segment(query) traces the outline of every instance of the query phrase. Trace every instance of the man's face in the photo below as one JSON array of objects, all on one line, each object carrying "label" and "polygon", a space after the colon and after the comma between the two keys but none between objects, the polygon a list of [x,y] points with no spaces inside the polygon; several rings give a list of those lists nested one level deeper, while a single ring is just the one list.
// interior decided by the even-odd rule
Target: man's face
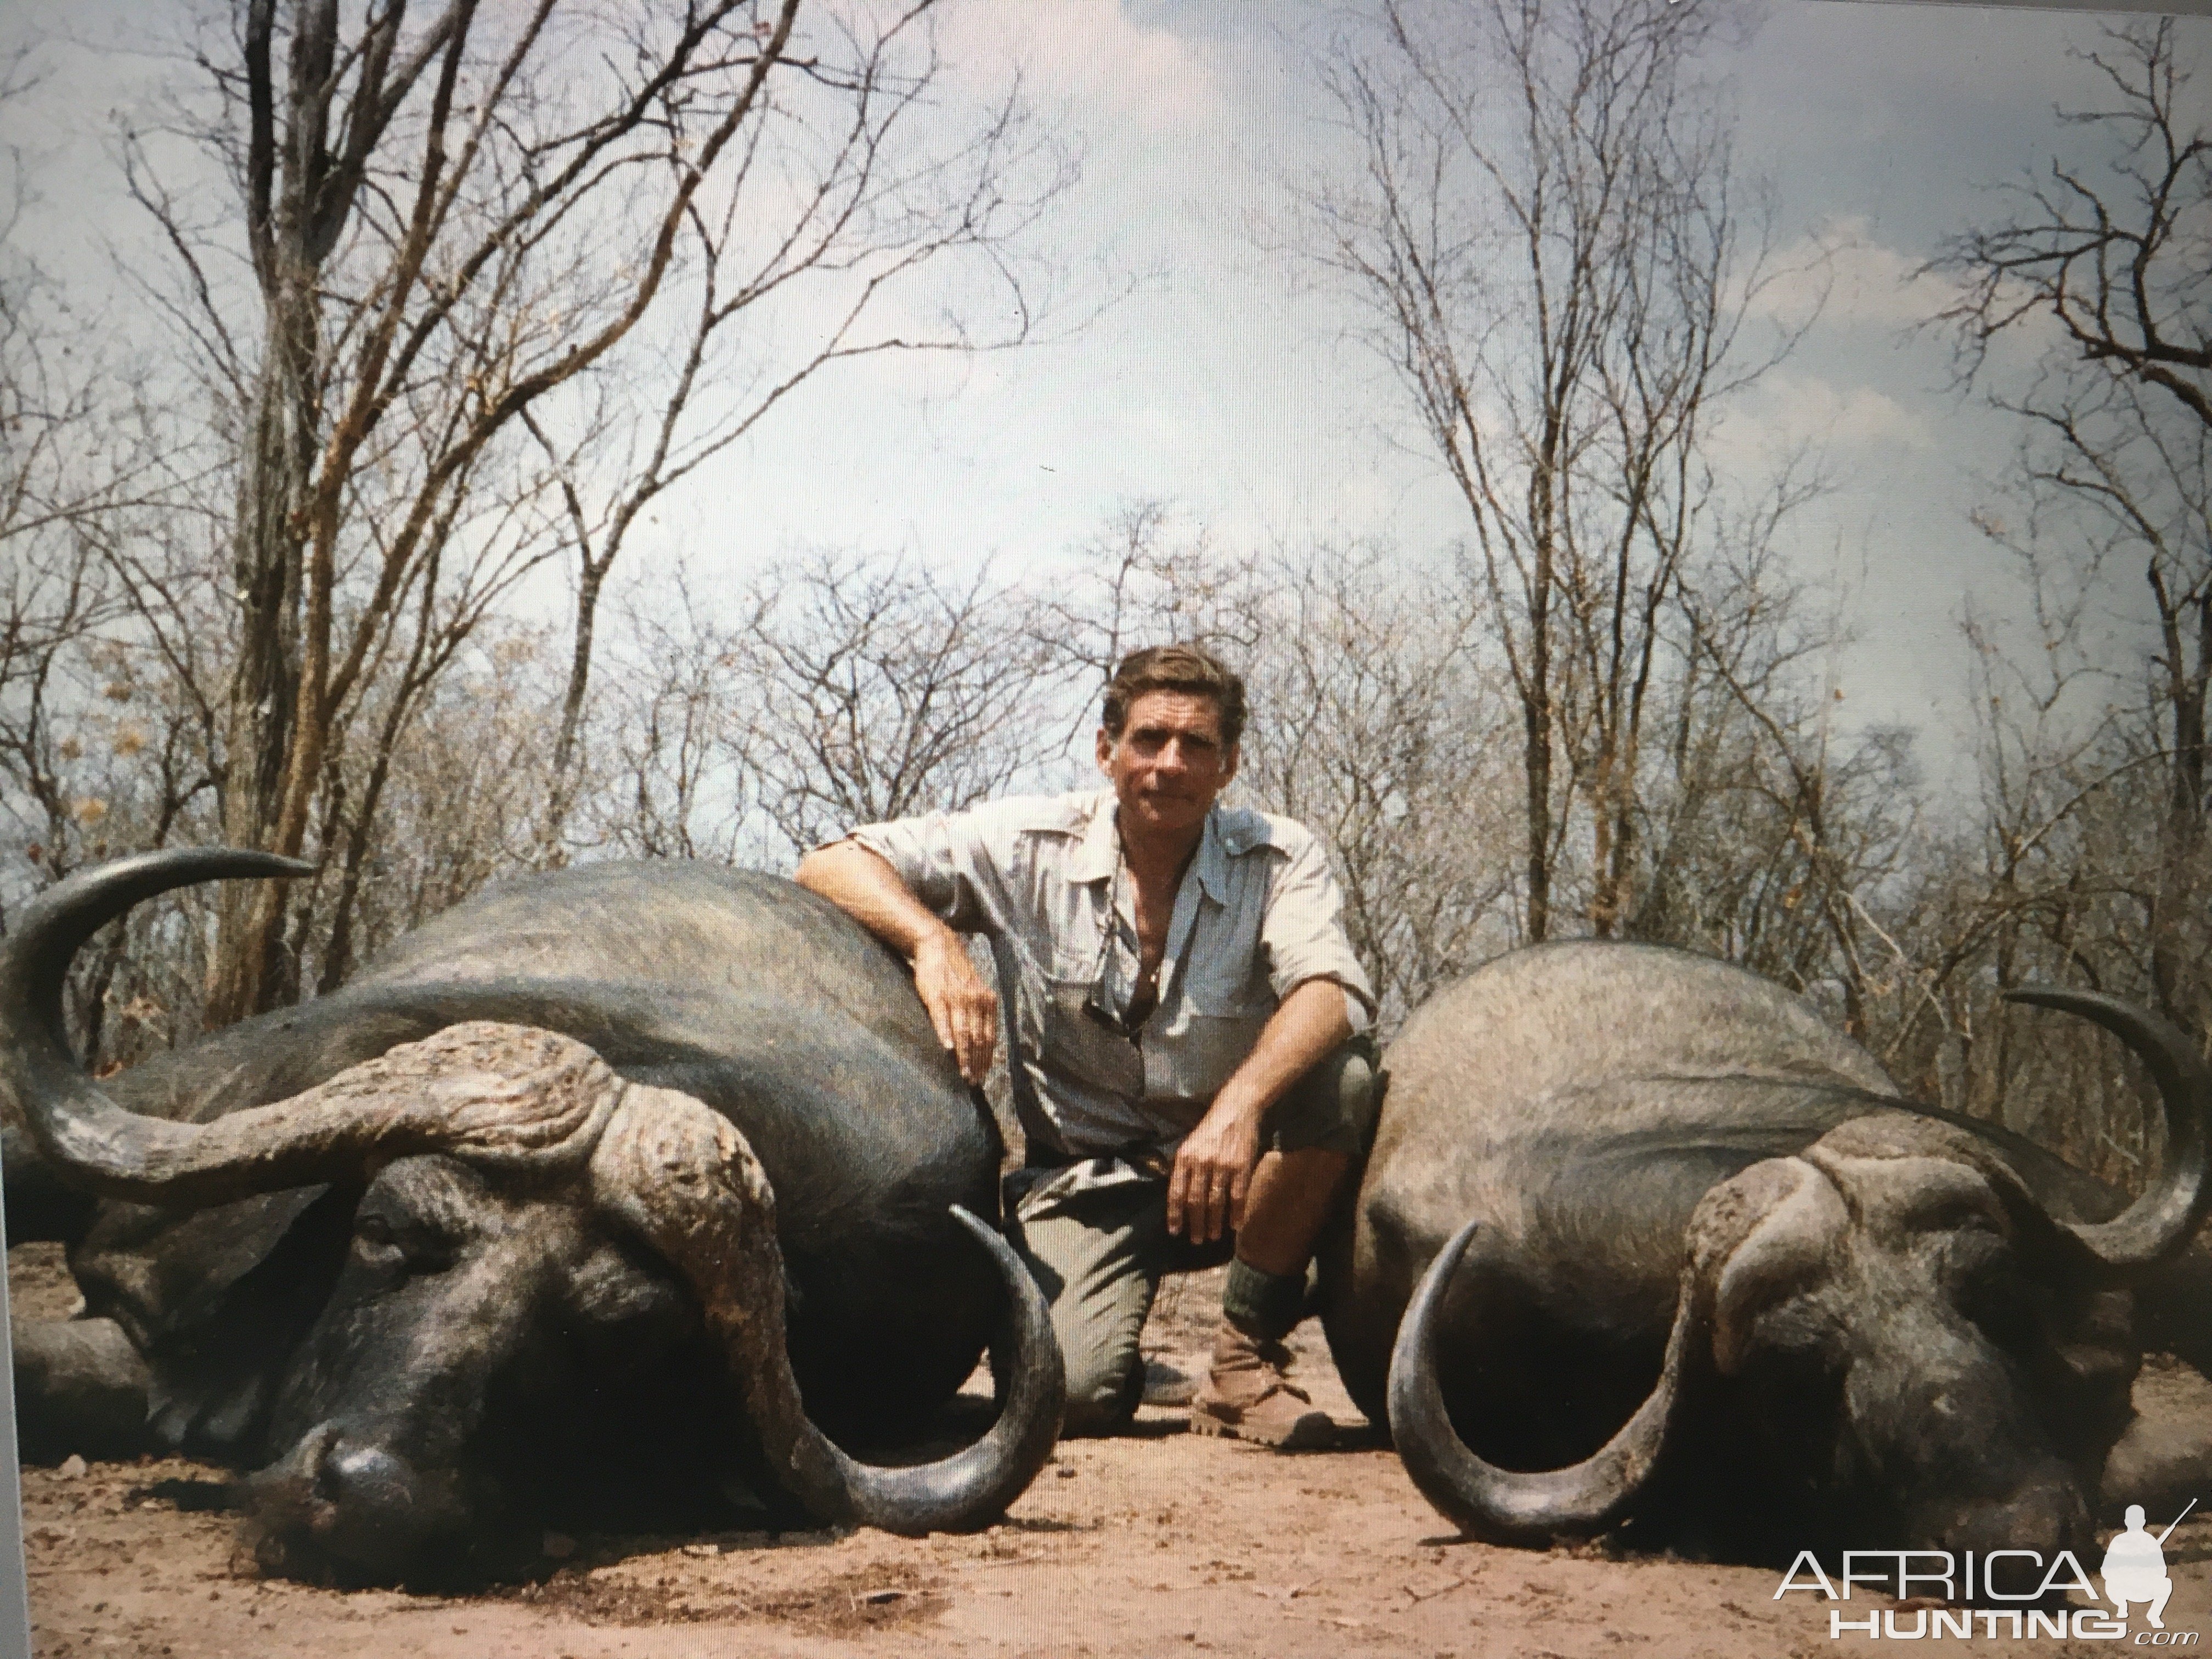
[{"label": "man's face", "polygon": [[1200,827],[1218,795],[1235,776],[1239,756],[1222,741],[1219,708],[1212,697],[1165,690],[1141,692],[1131,703],[1119,740],[1100,729],[1097,741],[1097,763],[1116,793],[1124,833],[1176,832]]}]

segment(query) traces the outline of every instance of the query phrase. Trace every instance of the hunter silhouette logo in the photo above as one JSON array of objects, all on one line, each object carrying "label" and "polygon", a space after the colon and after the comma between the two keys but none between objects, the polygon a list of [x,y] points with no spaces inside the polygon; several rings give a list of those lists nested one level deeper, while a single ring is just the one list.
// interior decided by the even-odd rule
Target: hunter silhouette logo
[{"label": "hunter silhouette logo", "polygon": [[[1933,1549],[1844,1550],[1841,1573],[1832,1579],[1814,1552],[1801,1550],[1773,1594],[1777,1601],[1793,1592],[1810,1593],[1830,1603],[1850,1603],[1857,1589],[1892,1597],[1897,1606],[1860,1609],[1828,1607],[1829,1637],[1913,1640],[1958,1637],[2129,1641],[2130,1607],[2142,1607],[2148,1628],[2132,1633],[2131,1646],[2195,1647],[2202,1638],[2197,1632],[2168,1632],[2162,1617],[2173,1587],[2166,1568],[2163,1547],[2197,1504],[2193,1498],[2161,1533],[2150,1533],[2142,1505],[2128,1506],[2125,1529],[2114,1536],[2100,1564],[2106,1612],[2086,1565],[2068,1548],[2047,1559],[2039,1551],[2014,1548],[1958,1553]],[[2092,1605],[2066,1604],[2069,1592],[2087,1599]]]},{"label": "hunter silhouette logo", "polygon": [[2173,1588],[2163,1559],[2163,1545],[2196,1504],[2193,1498],[2179,1516],[2154,1539],[2144,1525],[2146,1511],[2142,1505],[2130,1505],[2125,1511],[2126,1529],[2114,1537],[2105,1555],[2102,1569],[2106,1599],[2113,1603],[2118,1619],[2128,1619],[2130,1602],[2145,1602],[2147,1620],[2154,1630],[2164,1630],[2163,1612]]}]

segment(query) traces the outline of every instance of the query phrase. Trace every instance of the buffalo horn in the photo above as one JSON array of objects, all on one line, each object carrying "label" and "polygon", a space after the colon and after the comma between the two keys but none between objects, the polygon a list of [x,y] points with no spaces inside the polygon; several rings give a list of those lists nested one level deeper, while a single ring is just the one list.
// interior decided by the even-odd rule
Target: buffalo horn
[{"label": "buffalo horn", "polygon": [[266,853],[227,848],[156,850],[78,872],[37,896],[0,948],[0,1096],[8,1096],[43,1149],[76,1185],[100,1194],[145,1202],[210,1202],[253,1189],[219,1182],[210,1190],[200,1127],[144,1117],[118,1107],[78,1066],[68,1047],[63,1012],[64,988],[70,962],[93,933],[143,900],[175,888],[217,878],[312,873],[307,863]]},{"label": "buffalo horn", "polygon": [[[1011,1370],[1012,1382],[996,1422],[978,1442],[940,1461],[900,1469],[861,1464],[842,1451],[805,1418],[787,1362],[769,1381],[780,1404],[765,1413],[756,1408],[756,1422],[772,1418],[781,1431],[774,1444],[763,1434],[768,1455],[792,1480],[795,1493],[816,1514],[906,1536],[973,1530],[994,1522],[1025,1491],[1052,1454],[1061,1425],[1065,1393],[1063,1365],[1045,1301],[1027,1269],[998,1231],[957,1204],[950,1212],[989,1254],[1009,1294],[1011,1352],[994,1357]],[[749,1386],[748,1401],[761,1397]]]},{"label": "buffalo horn", "polygon": [[860,1464],[836,1445],[807,1418],[785,1346],[783,1266],[775,1235],[774,1196],[757,1160],[733,1125],[695,1101],[670,1091],[634,1085],[601,1137],[590,1164],[594,1196],[602,1209],[623,1219],[687,1279],[724,1350],[772,1468],[791,1492],[817,1516],[907,1535],[971,1529],[992,1522],[1026,1488],[1050,1455],[1060,1429],[1065,1392],[1063,1367],[1045,1302],[1028,1272],[995,1231],[957,1205],[951,1213],[990,1253],[1011,1301],[1011,1383],[997,1423],[977,1443],[937,1462],[896,1469]]},{"label": "buffalo horn", "polygon": [[2007,1000],[2069,1012],[2092,1020],[2119,1037],[2144,1064],[2157,1087],[2163,1110],[2166,1146],[2160,1176],[2129,1208],[2109,1222],[2090,1224],[2058,1222],[2109,1268],[2124,1276],[2156,1266],[2183,1249],[2196,1233],[2212,1197],[2206,1178],[2208,1115],[2212,1115],[2212,1083],[2195,1048],[2170,1023],[2112,996],[2083,990],[2038,987],[2009,991]]},{"label": "buffalo horn", "polygon": [[1431,1504],[1471,1537],[1499,1545],[1540,1545],[1563,1535],[1592,1535],[1617,1521],[1650,1475],[1661,1449],[1675,1397],[1686,1344],[1692,1297],[1685,1285],[1658,1385],[1626,1425],[1590,1458],[1565,1468],[1532,1472],[1507,1471],[1482,1460],[1466,1445],[1450,1423],[1435,1370],[1437,1313],[1480,1224],[1470,1221],[1454,1236],[1427,1268],[1400,1325],[1389,1376],[1388,1411],[1394,1441],[1410,1477]]},{"label": "buffalo horn", "polygon": [[[1009,1296],[1008,1346],[994,1359],[1011,1381],[998,1420],[977,1443],[944,1460],[902,1470],[872,1468],[846,1461],[840,1477],[856,1521],[891,1533],[915,1537],[933,1531],[970,1530],[995,1521],[1027,1487],[1051,1455],[1061,1427],[1065,1395],[1063,1364],[1045,1300],[1027,1268],[998,1231],[956,1204],[951,1214],[988,1252]],[[837,1451],[824,1439],[823,1452]]]},{"label": "buffalo horn", "polygon": [[307,873],[313,866],[270,854],[228,849],[162,849],[74,874],[39,897],[0,949],[0,1096],[9,1095],[40,1146],[68,1183],[100,1195],[150,1204],[197,1207],[348,1176],[379,1161],[422,1152],[451,1152],[488,1163],[580,1164],[617,1097],[616,1081],[586,1049],[543,1033],[519,1035],[532,1056],[519,1063],[511,1027],[455,1027],[442,1041],[457,1064],[480,1046],[495,1066],[526,1072],[491,1079],[492,1095],[478,1099],[471,1064],[455,1089],[425,1087],[411,1075],[396,1092],[391,1085],[413,1063],[398,1050],[283,1102],[230,1112],[205,1125],[173,1121],[130,1112],[112,1101],[73,1061],[62,1028],[61,990],[72,956],[94,931],[146,896],[212,878]]}]

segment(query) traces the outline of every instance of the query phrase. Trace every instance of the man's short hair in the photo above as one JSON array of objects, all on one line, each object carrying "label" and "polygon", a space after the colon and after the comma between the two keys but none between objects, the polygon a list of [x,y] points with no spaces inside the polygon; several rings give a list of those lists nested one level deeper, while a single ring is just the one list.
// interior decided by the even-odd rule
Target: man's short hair
[{"label": "man's short hair", "polygon": [[1224,750],[1237,747],[1248,715],[1243,681],[1211,653],[1193,645],[1174,644],[1139,649],[1121,659],[1105,690],[1102,722],[1109,738],[1120,739],[1132,702],[1146,692],[1166,691],[1209,697],[1217,706]]}]

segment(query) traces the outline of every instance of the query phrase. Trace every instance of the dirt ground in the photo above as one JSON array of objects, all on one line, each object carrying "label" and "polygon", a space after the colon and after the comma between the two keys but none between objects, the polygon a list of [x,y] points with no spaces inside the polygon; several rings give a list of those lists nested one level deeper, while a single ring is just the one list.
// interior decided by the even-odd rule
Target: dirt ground
[{"label": "dirt ground", "polygon": [[[22,1471],[34,1650],[43,1659],[299,1655],[301,1659],[709,1659],[947,1654],[1004,1659],[1216,1653],[1310,1659],[1352,1654],[1441,1659],[1722,1656],[1765,1659],[1862,1650],[1865,1635],[1830,1636],[1826,1604],[1805,1593],[1779,1599],[1773,1571],[1606,1556],[1601,1550],[1517,1552],[1460,1541],[1419,1497],[1389,1451],[1365,1449],[1285,1457],[1187,1433],[1181,1406],[1147,1405],[1132,1437],[1067,1443],[1001,1524],[980,1535],[908,1540],[866,1532],[551,1538],[542,1577],[459,1598],[328,1590],[243,1576],[232,1567],[233,1521],[191,1505],[222,1472],[177,1459]],[[1218,1293],[1206,1276],[1170,1285],[1146,1334],[1159,1374],[1198,1370]],[[2169,1632],[2212,1633],[2212,1521],[2191,1518],[2168,1540]],[[55,1261],[27,1246],[10,1266],[15,1316],[59,1317],[71,1292]],[[1944,1652],[2083,1655],[2136,1648],[2148,1630],[2139,1613],[2126,1642],[1942,1637]],[[1316,1400],[1347,1425],[1358,1421],[1310,1324],[1297,1342]],[[2179,1411],[2212,1410],[2212,1390],[2171,1374],[2150,1379]],[[1861,1592],[1849,1611],[1857,1617],[1896,1605]],[[1901,1635],[1916,1629],[1917,1610],[1898,1612]]]}]

